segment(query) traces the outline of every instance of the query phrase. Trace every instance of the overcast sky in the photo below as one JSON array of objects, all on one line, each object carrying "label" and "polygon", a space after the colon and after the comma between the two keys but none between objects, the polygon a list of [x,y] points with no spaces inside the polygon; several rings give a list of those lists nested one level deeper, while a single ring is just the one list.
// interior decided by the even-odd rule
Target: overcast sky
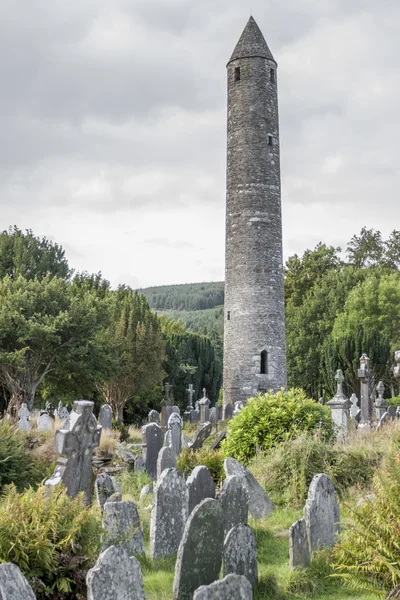
[{"label": "overcast sky", "polygon": [[400,4],[399,0],[135,0],[0,0],[0,175],[1,231],[14,224],[61,243],[73,268],[101,273],[114,284],[125,283],[134,287],[224,279],[226,103],[226,63],[252,11],[278,63],[281,141],[284,258],[323,242],[342,246],[364,225],[381,230],[384,235],[400,225],[398,148],[400,136]]}]

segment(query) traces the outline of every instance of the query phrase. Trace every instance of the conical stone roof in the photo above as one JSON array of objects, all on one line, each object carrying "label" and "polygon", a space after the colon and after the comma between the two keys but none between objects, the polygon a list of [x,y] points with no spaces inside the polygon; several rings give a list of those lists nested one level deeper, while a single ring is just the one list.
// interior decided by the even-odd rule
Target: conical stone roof
[{"label": "conical stone roof", "polygon": [[228,64],[234,60],[241,58],[252,57],[260,57],[272,60],[276,62],[267,44],[261,31],[253,17],[251,16],[244,29],[228,63]]}]

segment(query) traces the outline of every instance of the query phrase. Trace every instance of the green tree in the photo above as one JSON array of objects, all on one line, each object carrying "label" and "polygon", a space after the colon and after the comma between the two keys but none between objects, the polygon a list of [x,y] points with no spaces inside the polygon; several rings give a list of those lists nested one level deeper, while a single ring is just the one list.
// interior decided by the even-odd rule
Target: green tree
[{"label": "green tree", "polygon": [[23,232],[15,226],[0,233],[0,279],[4,278],[7,274],[10,278],[14,279],[21,275],[27,279],[31,279],[35,278],[42,279],[48,274],[64,279],[68,279],[72,273],[65,257],[65,253],[61,246],[45,238],[36,237],[30,229]]},{"label": "green tree", "polygon": [[385,255],[385,244],[382,238],[381,232],[363,227],[359,236],[354,235],[348,243],[346,253],[349,259],[349,261],[355,268],[362,268],[379,264],[381,263]]}]

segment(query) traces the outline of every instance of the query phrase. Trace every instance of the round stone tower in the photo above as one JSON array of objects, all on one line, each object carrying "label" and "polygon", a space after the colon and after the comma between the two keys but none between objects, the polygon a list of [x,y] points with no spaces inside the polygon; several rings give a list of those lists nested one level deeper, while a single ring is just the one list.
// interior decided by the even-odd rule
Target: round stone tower
[{"label": "round stone tower", "polygon": [[251,16],[227,65],[228,91],[226,238],[225,307],[224,332],[224,404],[245,401],[259,391],[276,390],[287,385],[283,277],[279,132],[277,85],[277,65],[255,20]]}]

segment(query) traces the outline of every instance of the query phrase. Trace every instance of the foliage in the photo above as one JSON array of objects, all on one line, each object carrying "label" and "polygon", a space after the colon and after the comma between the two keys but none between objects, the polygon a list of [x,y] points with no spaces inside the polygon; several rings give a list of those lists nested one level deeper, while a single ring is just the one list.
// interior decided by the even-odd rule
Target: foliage
[{"label": "foliage", "polygon": [[74,499],[69,498],[63,489],[54,490],[52,494],[43,486],[36,491],[30,489],[20,495],[15,488],[12,484],[7,490],[1,503],[0,518],[0,562],[12,562],[18,565],[33,586],[38,598],[54,598],[57,592],[65,593],[56,597],[66,597],[72,590],[83,592],[85,572],[95,560],[100,549],[101,522],[99,510],[85,506],[83,494]]},{"label": "foliage", "polygon": [[269,494],[276,505],[286,505],[300,508],[304,505],[312,478],[318,473],[326,473],[331,477],[338,495],[342,497],[354,486],[365,488],[370,485],[376,467],[381,463],[382,453],[379,447],[351,444],[347,446],[324,441],[318,433],[302,433],[298,437],[282,442],[265,454],[258,454],[250,464],[250,469]]},{"label": "foliage", "polygon": [[382,468],[376,472],[373,483],[373,496],[365,499],[362,505],[352,510],[351,514],[354,522],[342,536],[340,541],[334,549],[334,559],[335,569],[345,581],[358,590],[382,591],[388,591],[400,584],[400,547],[399,543],[400,521],[400,462],[399,447],[397,446],[385,458]]},{"label": "foliage", "polygon": [[283,441],[296,436],[305,431],[312,431],[319,429],[321,436],[328,438],[333,435],[331,413],[329,409],[309,399],[301,389],[292,388],[287,391],[283,390],[276,393],[270,391],[264,394],[259,394],[254,398],[249,399],[247,405],[229,422],[227,430],[227,437],[223,442],[222,449],[225,454],[233,457],[246,464],[259,451],[265,451]]},{"label": "foliage", "polygon": [[153,483],[150,477],[145,471],[141,471],[123,470],[121,473],[117,474],[117,479],[121,486],[122,494],[126,497],[132,498],[135,502],[139,502],[141,489],[148,484]]},{"label": "foliage", "polygon": [[177,467],[186,478],[196,466],[204,465],[208,468],[214,480],[216,486],[219,486],[225,477],[223,466],[224,458],[223,454],[217,450],[210,450],[206,448],[201,448],[198,452],[193,452],[189,447],[184,447],[177,460]]},{"label": "foliage", "polygon": [[387,399],[387,404],[388,406],[392,405],[397,407],[400,406],[400,395],[398,395]]},{"label": "foliage", "polygon": [[42,477],[42,472],[38,465],[33,459],[32,455],[25,444],[24,434],[6,421],[2,420],[0,423],[0,489],[7,485],[13,483],[18,491],[21,491],[28,486],[39,482]]},{"label": "foliage", "polygon": [[146,297],[151,307],[157,310],[169,310],[188,311],[210,309],[223,304],[224,300],[224,282],[209,282],[207,283],[201,283],[174,285],[161,286],[145,288],[137,290]]},{"label": "foliage", "polygon": [[224,311],[223,306],[218,306],[213,308],[193,311],[180,311],[176,310],[158,311],[159,315],[165,318],[173,320],[175,322],[181,322],[186,330],[198,333],[205,335],[210,334],[212,330],[222,340],[223,333]]}]

